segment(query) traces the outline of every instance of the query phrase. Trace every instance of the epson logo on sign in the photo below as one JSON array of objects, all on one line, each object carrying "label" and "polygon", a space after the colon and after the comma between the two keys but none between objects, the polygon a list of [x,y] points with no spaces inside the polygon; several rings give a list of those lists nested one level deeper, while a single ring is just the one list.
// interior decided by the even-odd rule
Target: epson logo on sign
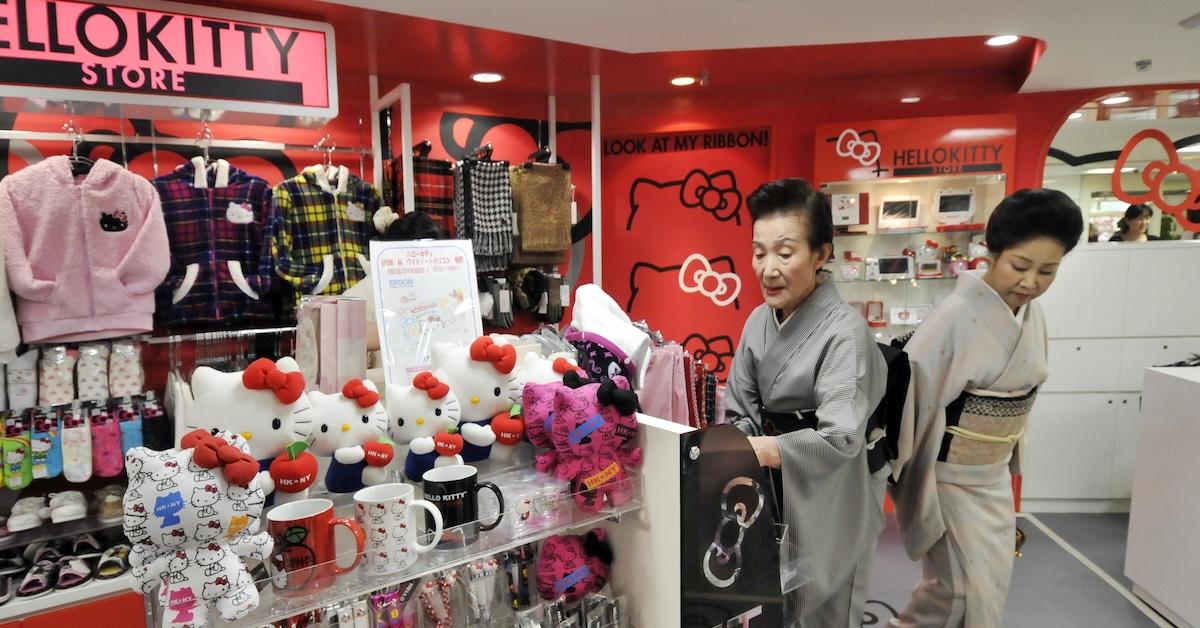
[{"label": "epson logo on sign", "polygon": [[[67,98],[96,99],[96,95],[64,94],[58,90],[82,90],[137,95],[137,99],[114,97],[105,100],[148,104],[179,105],[288,114],[336,115],[336,85],[332,29],[328,24],[167,3],[141,5],[133,0],[118,6],[59,0],[0,0],[0,95],[42,95]],[[25,88],[14,93],[13,86]]]}]

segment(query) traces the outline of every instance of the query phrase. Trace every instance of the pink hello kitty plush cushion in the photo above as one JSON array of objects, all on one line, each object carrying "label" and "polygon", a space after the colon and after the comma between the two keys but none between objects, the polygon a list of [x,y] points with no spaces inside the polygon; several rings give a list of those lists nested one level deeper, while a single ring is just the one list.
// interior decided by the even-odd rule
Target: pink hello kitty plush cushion
[{"label": "pink hello kitty plush cushion", "polygon": [[584,511],[597,512],[609,505],[618,505],[628,502],[633,496],[626,468],[641,466],[641,449],[632,446],[637,433],[637,395],[628,389],[629,383],[621,376],[572,389],[566,386],[556,389],[551,437],[558,455],[557,477],[571,482],[577,505]]},{"label": "pink hello kitty plush cushion", "polygon": [[537,565],[537,584],[539,595],[546,600],[564,599],[568,602],[573,602],[602,589],[608,581],[613,555],[611,547],[605,538],[606,532],[600,528],[594,528],[585,535],[551,536],[543,543]]}]

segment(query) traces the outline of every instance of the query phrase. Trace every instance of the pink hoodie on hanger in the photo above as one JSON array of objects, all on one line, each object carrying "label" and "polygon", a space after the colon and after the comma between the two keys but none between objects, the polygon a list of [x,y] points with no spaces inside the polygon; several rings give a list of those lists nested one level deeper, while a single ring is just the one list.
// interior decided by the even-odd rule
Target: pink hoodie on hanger
[{"label": "pink hoodie on hanger", "polygon": [[166,275],[170,263],[168,241],[158,197],[152,183],[112,162],[98,159],[86,176],[73,177],[67,156],[54,156],[0,180],[0,236],[3,240],[8,281],[17,299],[17,316],[25,343],[79,341],[150,332],[155,304],[153,292]]}]

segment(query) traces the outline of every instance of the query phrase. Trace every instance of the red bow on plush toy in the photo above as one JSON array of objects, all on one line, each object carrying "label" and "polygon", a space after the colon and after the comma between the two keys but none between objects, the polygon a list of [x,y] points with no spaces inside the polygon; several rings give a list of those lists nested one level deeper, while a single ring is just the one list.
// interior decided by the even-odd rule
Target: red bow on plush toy
[{"label": "red bow on plush toy", "polygon": [[253,390],[272,390],[280,403],[289,404],[296,402],[302,395],[305,389],[305,382],[302,374],[298,372],[290,372],[286,373],[280,370],[274,362],[266,358],[258,358],[243,373],[243,385],[247,388]]},{"label": "red bow on plush toy", "polygon": [[425,391],[428,397],[432,400],[439,400],[449,395],[450,389],[446,383],[440,381],[433,373],[426,371],[418,374],[414,378],[412,384],[414,388]]},{"label": "red bow on plush toy", "polygon": [[559,357],[552,364],[552,370],[559,375],[565,375],[578,369],[578,367],[565,358]]},{"label": "red bow on plush toy", "polygon": [[347,381],[342,390],[342,394],[349,399],[354,400],[360,408],[368,408],[378,403],[380,397],[378,393],[370,389],[359,379],[352,379]]},{"label": "red bow on plush toy", "polygon": [[180,446],[185,449],[194,449],[193,460],[197,465],[207,469],[222,468],[226,478],[230,483],[245,487],[254,479],[259,470],[259,464],[255,459],[221,438],[203,429],[197,429],[183,436]]},{"label": "red bow on plush toy", "polygon": [[486,361],[491,362],[497,371],[504,374],[510,374],[516,365],[517,357],[515,348],[511,345],[498,345],[490,336],[481,336],[470,345],[470,358],[475,361]]}]

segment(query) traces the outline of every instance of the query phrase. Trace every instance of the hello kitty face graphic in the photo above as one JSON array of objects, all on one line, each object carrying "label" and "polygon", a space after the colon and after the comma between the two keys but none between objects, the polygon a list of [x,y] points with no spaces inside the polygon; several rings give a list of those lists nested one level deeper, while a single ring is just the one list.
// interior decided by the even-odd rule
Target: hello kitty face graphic
[{"label": "hello kitty face graphic", "polygon": [[388,537],[386,528],[372,528],[370,532],[370,540],[377,543],[381,543],[387,540]]},{"label": "hello kitty face graphic", "polygon": [[223,530],[221,524],[218,520],[211,520],[200,524],[196,527],[195,540],[202,542],[215,540],[220,536]]}]

